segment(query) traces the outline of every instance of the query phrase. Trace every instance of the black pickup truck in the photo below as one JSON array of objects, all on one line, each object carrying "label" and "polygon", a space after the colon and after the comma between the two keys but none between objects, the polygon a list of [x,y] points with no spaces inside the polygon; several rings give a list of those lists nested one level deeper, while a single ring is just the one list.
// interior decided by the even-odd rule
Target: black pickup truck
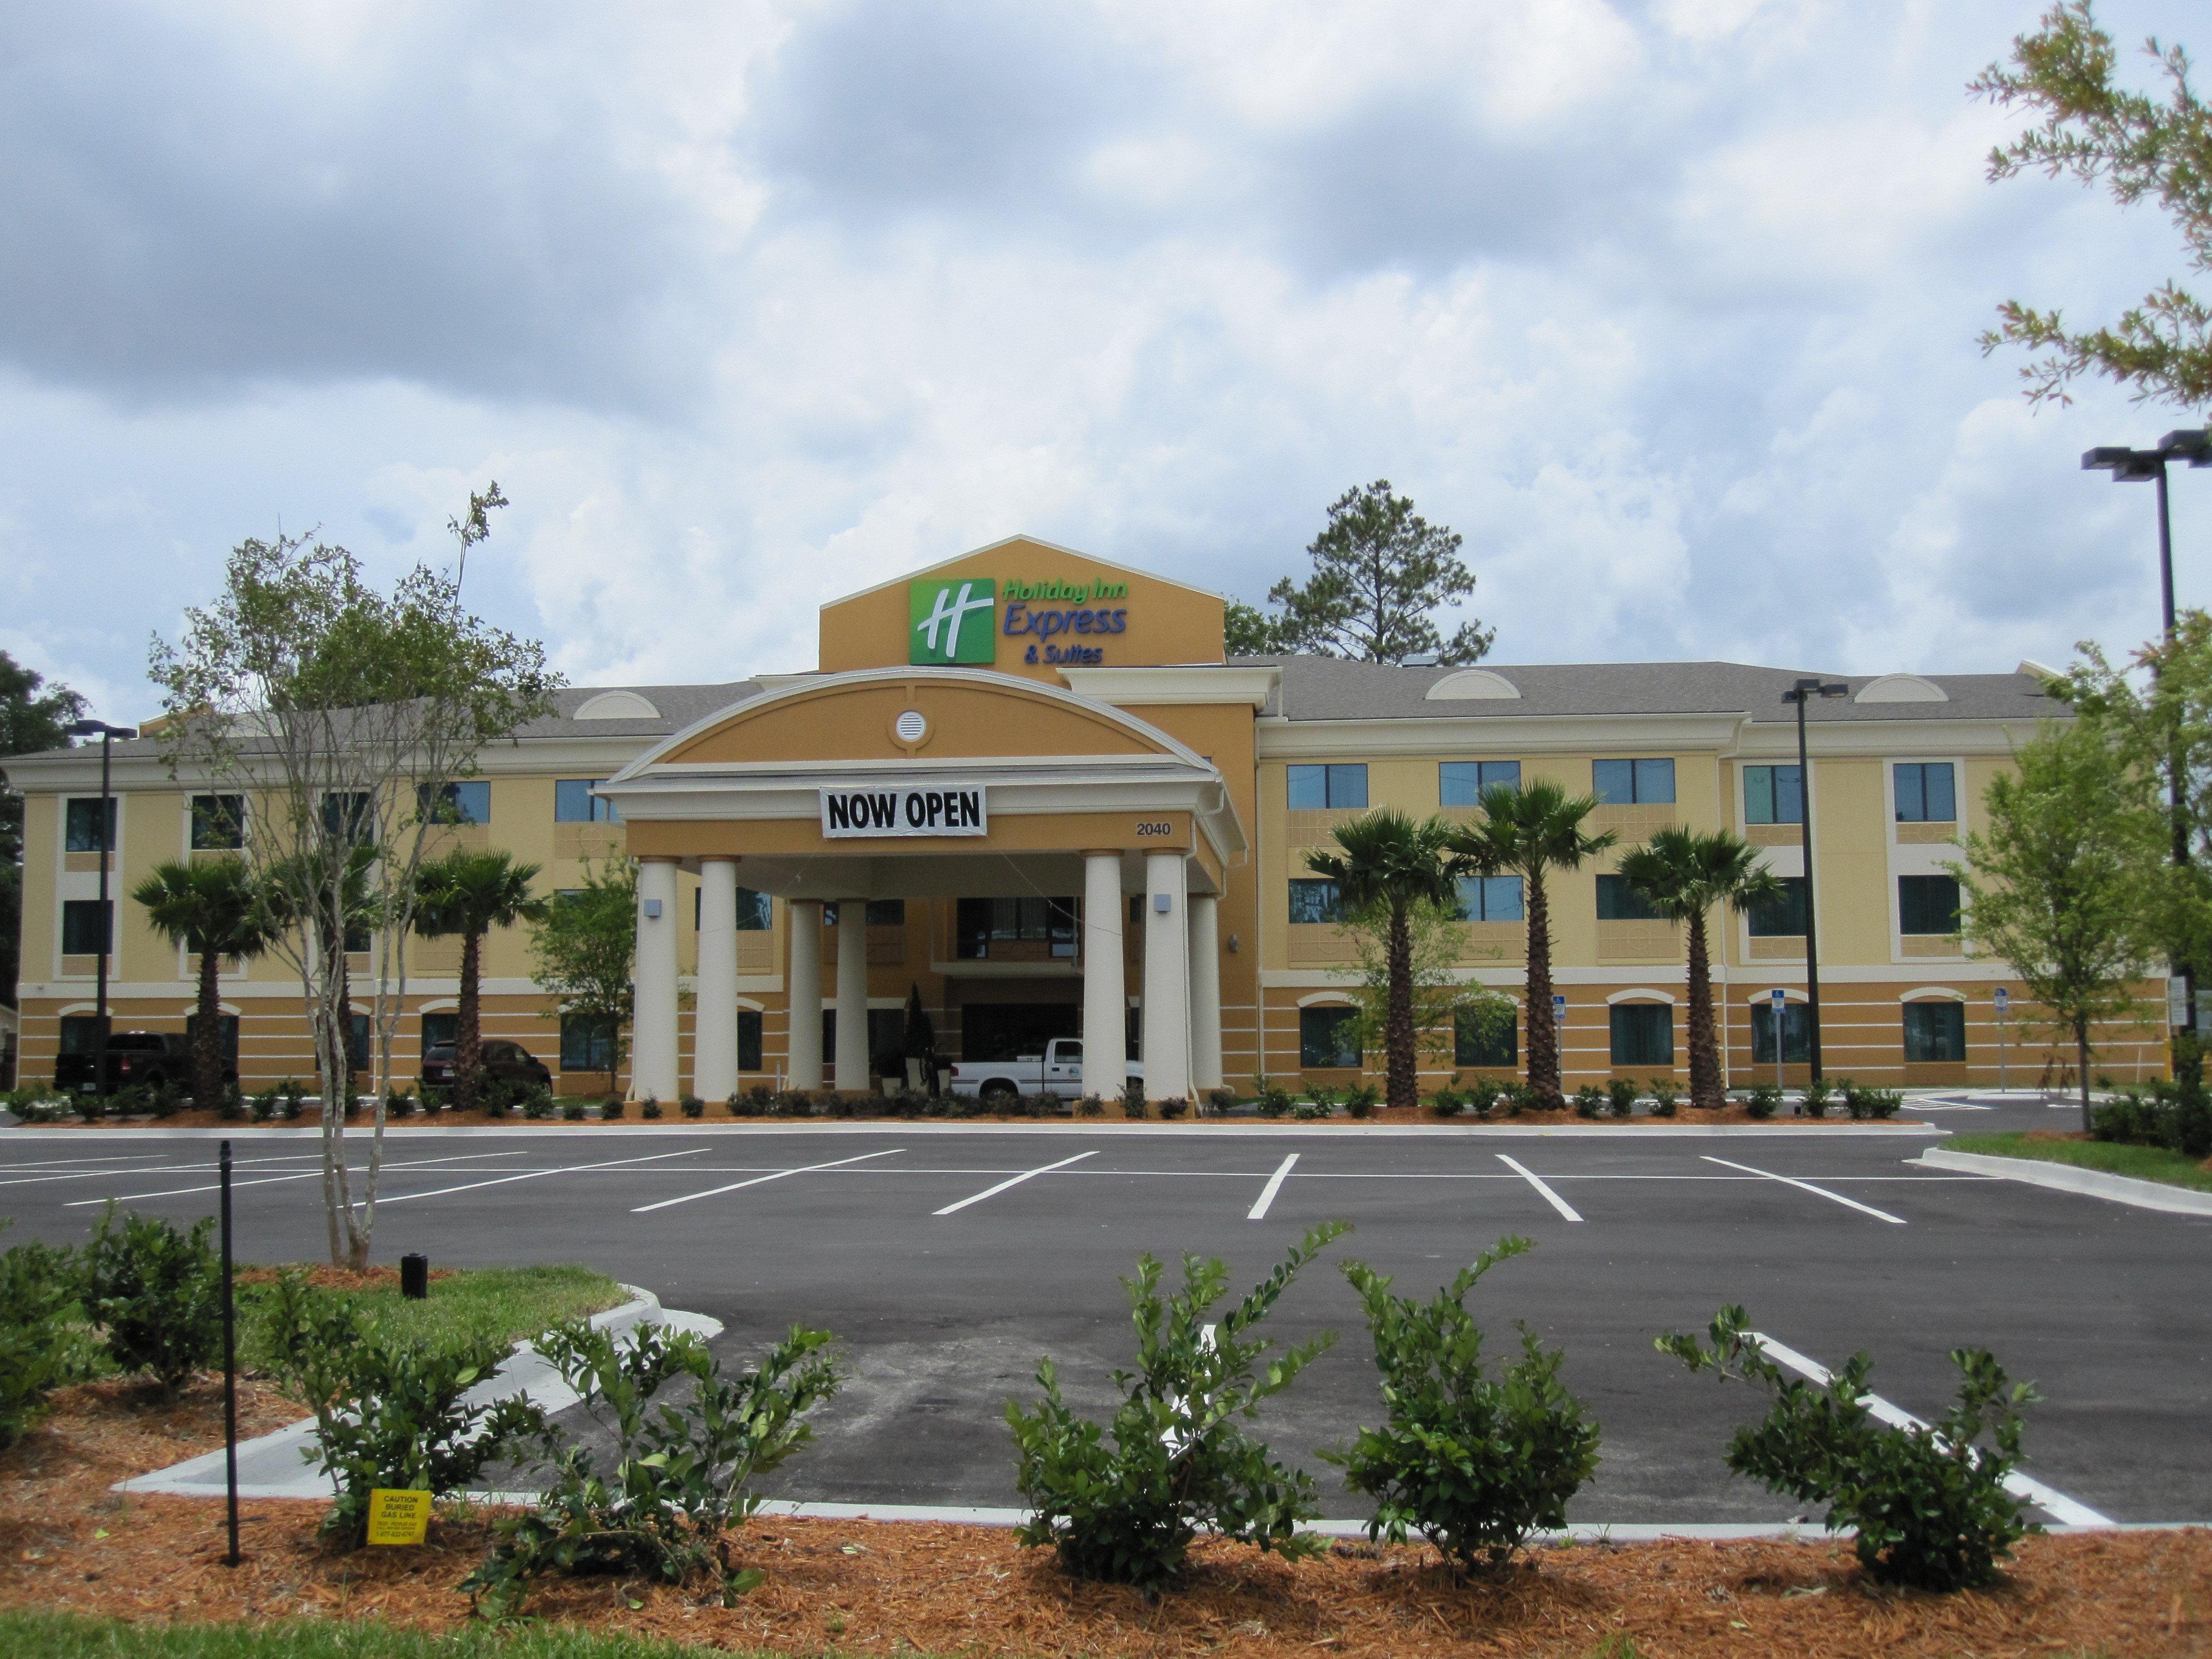
[{"label": "black pickup truck", "polygon": [[[118,1030],[110,1034],[107,1047],[108,1092],[135,1085],[155,1087],[167,1081],[188,1088],[192,1083],[194,1060],[190,1039],[183,1034]],[[98,1093],[94,1054],[89,1052],[64,1053],[56,1059],[54,1085],[58,1093]],[[224,1080],[234,1079],[234,1069],[225,1065]]]}]

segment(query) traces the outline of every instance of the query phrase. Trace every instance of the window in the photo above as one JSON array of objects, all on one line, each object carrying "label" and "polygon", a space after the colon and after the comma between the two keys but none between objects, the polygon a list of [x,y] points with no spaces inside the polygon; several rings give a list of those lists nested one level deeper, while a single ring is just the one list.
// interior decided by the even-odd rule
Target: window
[{"label": "window", "polygon": [[964,959],[987,959],[994,945],[1045,945],[1050,958],[1073,959],[1076,952],[1076,907],[1073,898],[1024,897],[1020,898],[963,898],[957,901],[956,917],[956,951]]},{"label": "window", "polygon": [[738,1013],[738,1069],[744,1073],[757,1073],[764,1070],[763,1057],[763,1015],[759,1011],[741,1009]]},{"label": "window", "polygon": [[1804,822],[1802,772],[1796,765],[1751,765],[1744,768],[1746,823],[1752,824],[1794,824]]},{"label": "window", "polygon": [[243,848],[245,819],[244,796],[235,794],[195,794],[191,800],[191,848],[194,850],[233,850]]},{"label": "window", "polygon": [[[769,895],[741,886],[735,890],[735,927],[738,932],[769,931],[772,924],[772,902]],[[702,913],[703,889],[694,888],[694,928],[699,927]],[[835,906],[825,906],[825,913],[834,915]]]},{"label": "window", "polygon": [[[234,1072],[238,1064],[240,1025],[240,1017],[233,1014],[219,1014],[217,1020],[217,1043],[220,1063]],[[196,1054],[198,1017],[196,1012],[186,1016],[185,1036],[188,1048]]]},{"label": "window", "polygon": [[107,923],[112,902],[95,900],[66,900],[63,905],[63,951],[67,955],[95,955],[110,949]]},{"label": "window", "polygon": [[371,951],[374,945],[373,930],[366,922],[349,922],[345,933],[344,948],[349,955],[362,955]]},{"label": "window", "polygon": [[434,1047],[455,1044],[458,1038],[459,1017],[457,1012],[424,1012],[421,1017],[421,1048],[425,1053]]},{"label": "window", "polygon": [[100,1020],[97,1015],[71,1015],[60,1017],[59,1024],[59,1053],[65,1054],[89,1054],[97,1052]]},{"label": "window", "polygon": [[332,838],[356,845],[374,841],[375,826],[371,808],[371,796],[366,792],[329,793],[323,797],[322,813],[325,833]]},{"label": "window", "polygon": [[555,785],[555,822],[561,823],[621,822],[620,813],[614,803],[594,797],[590,792],[605,779],[557,779]]},{"label": "window", "polygon": [[446,783],[434,788],[429,786],[417,787],[418,813],[428,822],[458,824],[484,824],[490,821],[489,785],[488,780],[465,780]]},{"label": "window", "polygon": [[1609,1008],[1611,1062],[1614,1067],[1671,1066],[1674,1059],[1673,1009],[1665,1005],[1620,1004]]},{"label": "window", "polygon": [[1294,925],[1318,925],[1336,923],[1343,920],[1340,890],[1334,879],[1316,878],[1292,878],[1289,883],[1289,921]]},{"label": "window", "polygon": [[[866,1022],[867,1035],[866,1060],[872,1069],[901,1054],[903,1042],[904,1016],[903,1008],[872,1009],[868,1010]],[[823,1009],[823,1052],[826,1068],[833,1069],[836,1047],[836,1009],[827,1006]],[[903,1076],[902,1059],[895,1073]]]},{"label": "window", "polygon": [[368,1069],[371,1064],[373,1053],[370,1028],[370,1015],[356,1012],[350,1015],[346,1031],[346,1049],[350,1068],[356,1072]]},{"label": "window", "polygon": [[119,801],[111,797],[106,800],[106,836],[100,836],[101,798],[72,799],[67,802],[65,850],[71,853],[111,851],[114,849]]},{"label": "window", "polygon": [[560,1019],[560,1068],[564,1072],[610,1071],[613,1034],[608,1022],[601,1018],[563,1012]]},{"label": "window", "polygon": [[1651,759],[1613,759],[1593,761],[1594,787],[1600,805],[1670,804],[1675,800],[1674,763],[1672,758]]},{"label": "window", "polygon": [[[869,927],[903,927],[905,922],[904,899],[866,900],[865,924]],[[825,927],[836,927],[839,918],[839,906],[834,902],[823,904],[823,910]]]},{"label": "window", "polygon": [[1517,1065],[1517,1021],[1510,1017],[1492,1023],[1478,1018],[1472,1011],[1462,1009],[1455,1016],[1454,1065],[1462,1067],[1510,1067]]},{"label": "window", "polygon": [[1441,805],[1449,806],[1479,805],[1482,791],[1495,785],[1519,788],[1521,768],[1517,761],[1447,762],[1439,763],[1439,793]]},{"label": "window", "polygon": [[[1782,1024],[1783,1065],[1809,1064],[1811,1022],[1808,1005],[1802,1002],[1785,1002]],[[1753,1064],[1771,1066],[1777,1063],[1774,1050],[1774,1018],[1770,1000],[1763,1000],[1752,1007]]]},{"label": "window", "polygon": [[1462,877],[1457,881],[1459,919],[1468,921],[1517,922],[1525,920],[1521,876]]},{"label": "window", "polygon": [[1310,1069],[1357,1069],[1362,1062],[1358,1035],[1358,1010],[1345,1006],[1301,1008],[1299,1019],[1301,1067]]},{"label": "window", "polygon": [[1664,919],[1632,886],[1625,876],[1601,874],[1596,878],[1597,919],[1601,921],[1650,921]]},{"label": "window", "polygon": [[1319,809],[1363,809],[1368,805],[1367,769],[1364,763],[1345,764],[1302,764],[1288,766],[1288,806],[1294,810]]},{"label": "window", "polygon": [[1750,937],[1803,937],[1807,932],[1807,880],[1801,876],[1778,878],[1784,891],[1781,898],[1771,903],[1754,907],[1746,914]]},{"label": "window", "polygon": [[1899,933],[1920,936],[1954,934],[1959,931],[1960,888],[1957,878],[1948,875],[1911,875],[1899,877]]},{"label": "window", "polygon": [[1900,763],[1894,767],[1895,816],[1898,822],[1956,822],[1954,780],[1951,763]]},{"label": "window", "polygon": [[1966,1059],[1964,1004],[1947,1000],[1907,1003],[1903,1007],[1904,1058],[1907,1063],[1963,1063]]}]

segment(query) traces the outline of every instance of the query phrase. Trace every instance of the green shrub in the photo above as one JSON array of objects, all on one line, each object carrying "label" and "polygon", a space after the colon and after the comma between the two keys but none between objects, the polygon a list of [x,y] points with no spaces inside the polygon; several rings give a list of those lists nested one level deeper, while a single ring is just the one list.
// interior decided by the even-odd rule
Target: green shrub
[{"label": "green shrub", "polygon": [[1189,1109],[1190,1103],[1186,1097],[1172,1097],[1158,1102],[1159,1116],[1164,1121],[1176,1121],[1181,1119]]},{"label": "green shrub", "polygon": [[1517,1079],[1509,1079],[1499,1085],[1498,1102],[1508,1117],[1516,1117],[1536,1103],[1534,1094],[1526,1083]]},{"label": "green shrub", "polygon": [[1611,1115],[1617,1118],[1631,1117],[1639,1093],[1638,1085],[1632,1080],[1616,1079],[1609,1081],[1607,1088],[1608,1109]]},{"label": "green shrub", "polygon": [[1363,1083],[1346,1088],[1344,1097],[1344,1103],[1348,1115],[1358,1121],[1370,1117],[1381,1099],[1380,1092],[1370,1085]]},{"label": "green shrub", "polygon": [[1142,1119],[1146,1115],[1144,1083],[1141,1079],[1130,1079],[1127,1082],[1121,1098],[1121,1104],[1124,1117],[1129,1119]]},{"label": "green shrub", "polygon": [[88,1374],[92,1357],[82,1322],[80,1271],[72,1250],[33,1242],[0,1252],[0,1449],[15,1443],[39,1419],[46,1397],[54,1389]]},{"label": "green shrub", "polygon": [[305,1092],[301,1085],[296,1079],[287,1077],[277,1085],[280,1102],[280,1115],[285,1121],[294,1121],[300,1117],[304,1109]]},{"label": "green shrub", "polygon": [[[833,1395],[839,1382],[827,1332],[795,1328],[752,1369],[729,1378],[697,1337],[645,1324],[621,1347],[609,1334],[580,1320],[555,1328],[538,1345],[612,1443],[612,1467],[603,1471],[591,1449],[577,1444],[555,1455],[547,1433],[553,1482],[534,1510],[496,1522],[495,1541],[480,1566],[461,1583],[488,1617],[507,1618],[518,1612],[531,1580],[545,1575],[650,1577],[676,1585],[709,1567],[719,1571],[725,1606],[761,1583],[758,1569],[732,1570],[722,1531],[750,1516],[761,1502],[751,1486],[806,1446],[812,1436],[805,1415]],[[665,1384],[680,1377],[691,1384],[687,1403],[648,1415],[647,1407]]]},{"label": "green shrub", "polygon": [[798,1118],[811,1116],[815,1109],[812,1097],[805,1091],[791,1089],[780,1091],[775,1096],[770,1106],[771,1115],[779,1118]]},{"label": "green shrub", "polygon": [[[253,1095],[250,1103],[251,1120],[257,1123],[266,1123],[277,1118],[281,1105],[278,1091],[273,1087]],[[226,1102],[226,1115],[229,1103]]]},{"label": "green shrub", "polygon": [[1294,1098],[1291,1091],[1274,1083],[1264,1074],[1255,1076],[1255,1104],[1258,1114],[1264,1118],[1273,1119],[1281,1117],[1291,1110]]},{"label": "green shrub", "polygon": [[550,1089],[541,1085],[530,1085],[520,1091],[520,1105],[522,1115],[526,1120],[541,1121],[550,1119],[557,1109],[556,1103]]},{"label": "green shrub", "polygon": [[1774,1115],[1781,1102],[1782,1091],[1772,1084],[1760,1084],[1751,1088],[1745,1096],[1743,1101],[1747,1115],[1755,1121],[1766,1121]]},{"label": "green shrub", "polygon": [[569,1097],[561,1102],[560,1115],[564,1121],[580,1121],[584,1120],[586,1113],[586,1103],[580,1097]]},{"label": "green shrub", "polygon": [[1102,1117],[1104,1111],[1104,1103],[1101,1097],[1096,1095],[1085,1095],[1076,1103],[1075,1115],[1080,1117]]},{"label": "green shrub", "polygon": [[1215,1115],[1226,1115],[1238,1102],[1235,1091],[1223,1085],[1209,1090],[1205,1097],[1206,1105]]},{"label": "green shrub", "polygon": [[1494,1377],[1484,1374],[1483,1334],[1464,1306],[1465,1297],[1488,1268],[1531,1248],[1528,1239],[1508,1236],[1425,1303],[1390,1295],[1391,1279],[1356,1261],[1343,1269],[1365,1306],[1387,1413],[1383,1427],[1361,1429],[1349,1448],[1322,1454],[1343,1468],[1347,1486],[1378,1500],[1369,1537],[1396,1543],[1418,1530],[1460,1570],[1500,1569],[1534,1531],[1565,1526],[1566,1504],[1598,1463],[1599,1429],[1558,1379],[1564,1352],[1544,1350],[1529,1328],[1521,1325],[1522,1357]]},{"label": "green shrub", "polygon": [[2122,1144],[2156,1146],[2198,1159],[2212,1154],[2212,1103],[2201,1082],[2192,1078],[2176,1082],[2160,1079],[2145,1087],[2130,1086],[2121,1091],[2118,1099],[2093,1108],[2091,1133],[2094,1139]]},{"label": "green shrub", "polygon": [[703,1101],[696,1097],[686,1094],[680,1098],[679,1108],[684,1118],[696,1121],[703,1118],[705,1105]]},{"label": "green shrub", "polygon": [[1653,1079],[1647,1088],[1653,1102],[1651,1115],[1664,1119],[1672,1119],[1676,1115],[1679,1099],[1679,1093],[1673,1079]]},{"label": "green shrub", "polygon": [[619,1121],[623,1117],[626,1103],[621,1097],[611,1096],[604,1099],[601,1105],[601,1117],[603,1121]]},{"label": "green shrub", "polygon": [[1816,1119],[1824,1118],[1837,1100],[1837,1091],[1834,1085],[1824,1078],[1814,1079],[1808,1083],[1803,1098],[1803,1109],[1808,1115]]},{"label": "green shrub", "polygon": [[1300,1100],[1291,1105],[1291,1115],[1297,1121],[1316,1121],[1328,1118],[1333,1115],[1334,1106],[1326,1091],[1316,1091],[1316,1094],[1321,1097],[1310,1100]]},{"label": "green shrub", "polygon": [[491,1375],[514,1349],[507,1340],[468,1335],[438,1344],[388,1337],[371,1331],[354,1297],[313,1290],[297,1270],[280,1274],[263,1314],[265,1346],[287,1387],[313,1410],[316,1425],[312,1444],[302,1454],[334,1483],[337,1501],[320,1528],[324,1537],[349,1550],[366,1544],[371,1492],[380,1488],[425,1491],[440,1497],[465,1489],[483,1468],[507,1455],[521,1439],[546,1427],[544,1410],[514,1395],[487,1407],[463,1404],[463,1397],[478,1381]]},{"label": "green shrub", "polygon": [[1467,1088],[1465,1095],[1468,1106],[1480,1120],[1487,1121],[1506,1097],[1500,1085],[1486,1079],[1478,1079]]},{"label": "green shrub", "polygon": [[1861,1085],[1849,1079],[1842,1079],[1838,1086],[1847,1115],[1852,1121],[1882,1120],[1893,1116],[1902,1105],[1904,1096],[1900,1090],[1885,1090]]},{"label": "green shrub", "polygon": [[1595,1119],[1600,1116],[1608,1103],[1608,1096],[1606,1090],[1594,1084],[1587,1084],[1578,1088],[1572,1098],[1577,1116],[1587,1119]]},{"label": "green shrub", "polygon": [[1437,1116],[1446,1118],[1457,1115],[1468,1107],[1468,1098],[1459,1091],[1448,1085],[1437,1090],[1431,1097],[1431,1107]]},{"label": "green shrub", "polygon": [[663,1110],[657,1098],[648,1094],[641,1104],[641,1117],[647,1121],[658,1121],[663,1116]]},{"label": "green shrub", "polygon": [[1207,1312],[1225,1293],[1227,1270],[1220,1260],[1184,1255],[1182,1290],[1163,1294],[1160,1262],[1141,1255],[1135,1277],[1125,1280],[1138,1337],[1138,1369],[1114,1373],[1122,1397],[1109,1427],[1076,1415],[1064,1404],[1052,1360],[1041,1359],[1036,1378],[1044,1395],[1032,1410],[1009,1401],[1006,1413],[1018,1447],[1017,1488],[1034,1512],[1016,1534],[1024,1547],[1052,1547],[1070,1574],[1158,1589],[1175,1578],[1200,1528],[1294,1558],[1319,1553],[1321,1540],[1297,1528],[1319,1513],[1312,1476],[1270,1460],[1267,1449],[1237,1425],[1261,1401],[1287,1387],[1335,1338],[1329,1331],[1266,1359],[1271,1343],[1254,1334],[1308,1261],[1348,1227],[1333,1222],[1316,1229],[1219,1321],[1211,1342],[1203,1332]]},{"label": "green shrub", "polygon": [[102,1330],[108,1355],[124,1373],[150,1372],[166,1396],[173,1398],[182,1383],[221,1353],[221,1284],[219,1265],[208,1243],[215,1220],[204,1217],[185,1233],[165,1221],[132,1212],[120,1218],[111,1200],[86,1250],[84,1288],[87,1312]]},{"label": "green shrub", "polygon": [[2020,1462],[2023,1407],[2038,1399],[2030,1384],[2012,1385],[1988,1350],[1952,1350],[1951,1358],[1962,1375],[1958,1401],[1934,1427],[1882,1425],[1866,1405],[1873,1360],[1858,1352],[1822,1386],[1785,1373],[1759,1348],[1741,1306],[1723,1307],[1709,1328],[1710,1349],[1692,1335],[1667,1334],[1656,1345],[1693,1369],[1765,1386],[1776,1398],[1764,1421],[1738,1428],[1726,1455],[1729,1469],[1803,1502],[1825,1504],[1828,1528],[1856,1528],[1855,1548],[1863,1568],[1878,1580],[1944,1592],[1984,1584],[1994,1577],[1995,1561],[2035,1527],[2022,1521],[2023,1502],[2005,1491],[2003,1481]]}]

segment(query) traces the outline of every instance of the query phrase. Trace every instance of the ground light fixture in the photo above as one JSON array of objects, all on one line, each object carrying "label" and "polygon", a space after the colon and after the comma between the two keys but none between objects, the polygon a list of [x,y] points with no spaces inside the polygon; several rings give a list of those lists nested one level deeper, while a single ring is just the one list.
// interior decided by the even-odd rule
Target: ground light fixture
[{"label": "ground light fixture", "polygon": [[[2194,469],[2212,465],[2212,432],[2202,429],[2176,429],[2165,434],[2154,449],[2139,450],[2124,447],[2100,447],[2084,452],[2081,461],[2084,471],[2107,471],[2115,483],[2155,482],[2163,635],[2170,644],[2177,629],[2172,568],[2167,473],[2168,464],[2185,463]],[[2178,769],[2169,775],[2173,861],[2178,867],[2191,862]],[[2197,1021],[2196,988],[2192,966],[2176,963],[2172,969],[2184,984],[2184,1029],[2194,1032]]]},{"label": "ground light fixture", "polygon": [[[1849,684],[1808,677],[1798,678],[1782,700],[1796,704],[1801,803],[1801,842],[1806,900],[1806,948],[1808,1078],[1816,1083],[1823,1077],[1820,1019],[1811,777],[1807,753],[1806,704],[1811,697],[1830,698],[1849,695]],[[1778,1062],[1783,1051],[1784,1038],[1783,1022],[1778,1018],[1773,1030]]]},{"label": "ground light fixture", "polygon": [[139,735],[136,728],[113,726],[96,720],[84,719],[72,722],[66,732],[74,737],[100,736],[101,746],[99,898],[101,932],[97,962],[94,1068],[96,1097],[104,1100],[110,1093],[108,978],[114,931],[110,908],[109,865],[118,854],[112,841],[113,811],[111,777],[111,744],[113,738],[133,738]]}]

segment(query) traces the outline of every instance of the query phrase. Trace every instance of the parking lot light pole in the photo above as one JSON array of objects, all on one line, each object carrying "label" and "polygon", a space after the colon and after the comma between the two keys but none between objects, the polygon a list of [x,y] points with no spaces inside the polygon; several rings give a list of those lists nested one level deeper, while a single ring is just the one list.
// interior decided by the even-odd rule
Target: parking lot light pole
[{"label": "parking lot light pole", "polygon": [[[1806,896],[1806,933],[1807,1003],[1808,1033],[1808,1079],[1815,1083],[1823,1080],[1817,962],[1812,799],[1806,731],[1806,703],[1811,696],[1827,698],[1848,695],[1850,686],[1811,677],[1797,678],[1792,689],[1784,694],[1784,701],[1796,704],[1797,745],[1800,773],[1801,842]],[[1782,1023],[1778,1018],[1775,1034],[1778,1060],[1783,1052],[1784,1036]]]},{"label": "parking lot light pole", "polygon": [[136,728],[116,726],[89,719],[76,720],[66,729],[70,736],[100,736],[101,745],[99,902],[102,929],[97,960],[94,1067],[96,1096],[104,1100],[110,1092],[108,1063],[109,1027],[108,992],[109,961],[115,931],[110,912],[109,861],[118,855],[114,845],[111,773],[111,742],[113,738],[132,738],[138,735]]},{"label": "parking lot light pole", "polygon": [[[2172,568],[2167,473],[2168,462],[2185,462],[2193,469],[2212,465],[2212,433],[2203,429],[2180,429],[2166,434],[2154,450],[2137,450],[2124,447],[2100,447],[2082,453],[2082,470],[2109,471],[2114,483],[2154,482],[2160,563],[2163,637],[2170,646],[2175,636],[2177,617]],[[2179,868],[2191,863],[2179,756],[2170,757],[2169,775],[2173,864]],[[2184,985],[2184,1029],[2193,1035],[2198,1023],[2194,965],[2182,961],[2170,965]]]}]

